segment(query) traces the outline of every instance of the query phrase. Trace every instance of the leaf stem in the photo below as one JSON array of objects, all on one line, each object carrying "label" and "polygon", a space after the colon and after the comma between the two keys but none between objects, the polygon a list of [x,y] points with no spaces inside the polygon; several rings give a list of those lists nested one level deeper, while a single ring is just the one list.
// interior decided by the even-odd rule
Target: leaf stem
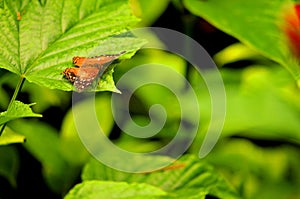
[{"label": "leaf stem", "polygon": [[[19,93],[22,88],[23,84],[25,80],[25,77],[21,76],[21,77],[17,85],[13,95],[9,103],[7,110],[9,110],[11,107],[13,103],[16,99]],[[6,126],[6,123],[2,125],[0,132],[0,136],[1,136]]]}]

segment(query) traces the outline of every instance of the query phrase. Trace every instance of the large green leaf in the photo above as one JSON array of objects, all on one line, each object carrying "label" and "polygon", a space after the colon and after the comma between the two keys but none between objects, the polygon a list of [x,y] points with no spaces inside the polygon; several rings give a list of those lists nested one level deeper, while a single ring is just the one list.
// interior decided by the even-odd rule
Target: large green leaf
[{"label": "large green leaf", "polygon": [[217,27],[229,34],[237,38],[244,43],[254,48],[267,57],[279,63],[287,68],[294,76],[298,81],[300,78],[300,68],[289,52],[287,42],[281,26],[284,22],[282,18],[281,19],[284,6],[292,2],[291,0],[253,0],[249,1],[239,0],[222,1],[218,0],[210,0],[206,1],[194,0],[184,0],[185,6],[194,14],[204,18]]},{"label": "large green leaf", "polygon": [[[102,0],[63,0],[45,1],[44,5],[37,0],[31,1],[4,1],[4,8],[0,10],[0,45],[2,46],[0,50],[0,67],[25,77],[28,81],[51,88],[66,90],[72,90],[73,86],[65,79],[61,73],[66,67],[72,67],[72,56],[92,56],[104,54],[118,53],[122,51],[133,52],[142,46],[143,42],[129,34],[124,34],[130,27],[138,21],[132,14],[127,1],[123,0],[114,1]],[[102,90],[115,90],[115,88],[111,77],[113,67],[100,81]],[[129,58],[126,54],[123,58]],[[18,19],[18,14],[22,17]]]},{"label": "large green leaf", "polygon": [[112,182],[98,181],[94,180],[92,181],[86,181],[82,183],[77,185],[66,195],[65,199],[79,199],[83,198],[88,199],[100,198],[131,199],[145,198],[150,199],[159,198],[157,197],[165,195],[167,193],[158,188],[145,184],[134,183],[130,184],[123,182]]},{"label": "large green leaf", "polygon": [[[82,174],[83,180],[97,180],[120,181],[146,183],[161,188],[170,193],[170,195],[186,198],[199,196],[199,194],[203,196],[208,195],[213,195],[222,198],[238,198],[235,192],[228,186],[224,180],[211,166],[206,163],[201,161],[195,157],[190,155],[186,155],[169,166],[153,172],[136,174],[121,172],[108,167],[94,160],[90,161],[85,167]],[[153,159],[153,164],[161,158],[157,156],[157,160]]]}]

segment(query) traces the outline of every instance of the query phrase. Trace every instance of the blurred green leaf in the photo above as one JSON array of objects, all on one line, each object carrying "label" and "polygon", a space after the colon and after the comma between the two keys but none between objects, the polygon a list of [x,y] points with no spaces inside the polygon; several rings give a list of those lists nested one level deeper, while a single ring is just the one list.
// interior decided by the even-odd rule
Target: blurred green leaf
[{"label": "blurred green leaf", "polygon": [[19,101],[14,101],[7,111],[3,112],[0,113],[0,125],[1,125],[8,122],[9,121],[14,120],[19,118],[30,117],[42,117],[42,115],[40,114],[33,113],[30,107],[31,106],[35,104],[30,104],[28,105],[23,103]]},{"label": "blurred green leaf", "polygon": [[16,183],[17,174],[19,169],[19,160],[17,150],[12,146],[0,146],[0,175],[6,178],[14,188],[17,184]]},{"label": "blurred green leaf", "polygon": [[260,54],[254,50],[253,50],[247,46],[241,43],[236,43],[227,47],[221,51],[216,54],[213,58],[217,66],[223,66],[226,64],[233,63],[238,61],[249,60],[257,62],[255,63],[262,62],[266,62],[271,65],[271,61],[269,61]]},{"label": "blurred green leaf", "polygon": [[153,1],[145,0],[131,0],[131,4],[135,15],[141,18],[141,23],[140,21],[139,26],[148,26],[154,23],[163,13],[167,8],[167,7],[169,4],[170,0],[151,0]]},{"label": "blurred green leaf", "polygon": [[92,181],[86,181],[82,183],[75,186],[65,197],[65,199],[79,199],[83,198],[87,199],[102,198],[114,198],[119,199],[117,198],[131,199],[146,198],[153,199],[163,196],[167,193],[158,188],[154,187],[150,185],[138,183],[133,183],[129,184],[124,182],[110,182],[98,181],[94,180]]},{"label": "blurred green leaf", "polygon": [[[62,148],[62,152],[65,159],[72,164],[77,165],[82,165],[87,162],[87,161],[90,156],[88,152],[85,148],[80,139],[77,131],[76,126],[74,123],[74,111],[77,114],[83,115],[83,117],[87,118],[90,116],[86,112],[86,106],[92,106],[91,102],[92,101],[88,99],[74,105],[70,111],[66,115],[63,121],[61,129],[60,138]],[[110,102],[110,96],[105,93],[100,93],[102,94],[95,98],[95,104],[94,104],[97,117],[100,126],[103,131],[108,135],[111,131],[113,127],[114,121],[112,115],[111,107]],[[91,129],[86,129],[87,134]]]},{"label": "blurred green leaf", "polygon": [[[292,198],[296,195],[299,195],[299,189],[300,183],[299,178],[300,174],[299,169],[299,149],[287,145],[283,145],[271,148],[265,147],[265,148],[257,146],[245,139],[226,139],[219,142],[219,143],[206,159],[208,161],[215,165],[233,185],[243,193],[244,198],[272,198],[276,199],[287,198]],[[234,164],[231,162],[239,162],[239,164]]]},{"label": "blurred green leaf", "polygon": [[[159,133],[156,137],[173,137],[177,132],[182,114],[181,104],[178,103],[183,102],[185,110],[195,110],[195,107],[193,103],[187,103],[192,100],[187,99],[189,95],[183,92],[186,88],[185,82],[177,77],[180,76],[184,77],[186,70],[186,62],[180,57],[170,53],[155,49],[141,49],[139,53],[130,60],[120,65],[116,74],[116,79],[119,79],[122,74],[136,66],[146,66],[143,74],[128,79],[124,85],[133,85],[141,80],[149,79],[149,83],[139,87],[134,92],[134,97],[131,98],[130,103],[130,110],[132,114],[132,118],[135,123],[140,123],[141,127],[150,123],[149,111],[153,105],[158,104],[162,106],[167,115],[165,124]],[[139,143],[137,139],[130,139],[122,135],[121,140],[118,140],[118,144],[128,150],[138,150],[139,152],[147,150],[140,147],[134,147],[130,144],[126,146],[126,142],[130,141],[132,144]],[[133,121],[127,120],[122,128],[126,132],[130,132],[133,125],[134,127]],[[158,143],[150,143],[147,146],[148,149],[159,146]],[[164,86],[159,84],[159,82],[165,82],[171,84],[173,90],[169,87]],[[190,114],[183,119],[188,122],[192,119],[188,117],[194,114]],[[157,114],[153,117],[157,119],[162,117],[162,114]],[[124,99],[126,97],[126,87],[123,92]],[[155,42],[155,38],[150,38],[148,41]],[[146,135],[147,133],[145,128],[144,131],[139,133]],[[148,127],[148,130],[153,132],[155,130]],[[141,146],[146,143],[140,142]],[[127,140],[122,140],[124,138]]]},{"label": "blurred green leaf", "polygon": [[0,138],[0,145],[5,145],[15,143],[21,143],[25,142],[25,136],[23,135],[21,135],[15,132],[11,129],[8,127],[6,127],[3,132],[3,133]]},{"label": "blurred green leaf", "polygon": [[[271,67],[252,66],[244,70],[240,76],[241,82],[237,89],[233,89],[229,84],[227,87],[227,115],[224,127],[224,133],[239,133],[244,136],[248,137],[271,139],[283,139],[294,142],[300,143],[300,137],[298,131],[300,127],[299,116],[300,109],[293,105],[286,95],[286,90],[293,90],[295,95],[299,95],[292,78],[284,71],[277,67],[272,67],[272,71],[268,69]],[[226,73],[231,73],[228,78],[236,73],[234,72],[226,71]]]},{"label": "blurred green leaf", "polygon": [[1,92],[0,99],[0,106],[2,110],[6,110],[8,106],[10,99],[10,97],[6,90],[4,89],[4,85],[8,83],[6,82],[10,82],[14,81],[15,83],[19,81],[18,80],[17,78],[14,78],[18,76],[5,70],[0,68],[0,94]]},{"label": "blurred green leaf", "polygon": [[[244,69],[237,70],[223,68],[221,71],[226,91],[226,96],[227,108],[225,122],[221,136],[226,137],[236,135],[251,138],[283,140],[299,144],[300,138],[298,131],[300,127],[299,118],[300,107],[299,100],[300,93],[296,86],[293,78],[287,71],[277,65],[268,66],[250,66]],[[200,141],[203,137],[206,128],[210,123],[210,96],[205,87],[202,85],[203,81],[195,71],[191,75],[191,79],[194,88],[198,94],[198,99],[201,106],[201,116],[202,128],[199,129],[199,140],[193,144],[199,145]]]},{"label": "blurred green leaf", "polygon": [[203,1],[197,0],[184,0],[185,7],[194,14],[202,17],[223,31],[235,37],[244,43],[252,47],[265,56],[279,63],[290,71],[297,80],[300,78],[300,69],[297,61],[291,58],[292,57],[280,26],[283,22],[282,13],[284,6],[293,2],[290,0],[275,0],[271,1],[267,0],[253,0],[249,1],[237,0],[226,1],[214,0]]},{"label": "blurred green leaf", "polygon": [[[210,166],[206,163],[201,161],[195,157],[190,155],[186,155],[173,163],[173,164],[159,170],[151,172],[136,174],[121,172],[108,167],[95,160],[91,160],[85,167],[82,174],[83,181],[90,180],[98,180],[119,181],[146,183],[162,189],[169,192],[171,195],[178,194],[178,196],[186,196],[186,198],[192,197],[191,193],[195,194],[194,197],[201,195],[212,195],[221,198],[239,198],[233,190],[229,187],[221,176]],[[160,157],[155,158],[147,164],[156,164]]]},{"label": "blurred green leaf", "polygon": [[[115,144],[119,147],[127,151],[140,153],[144,153],[154,151],[160,149],[163,145],[164,144],[159,141],[152,141],[148,139],[149,140],[135,138],[132,136],[131,136],[124,132],[122,132],[120,138],[117,139],[119,140],[114,141],[114,145]],[[137,118],[136,116],[132,118],[137,124],[141,124],[138,122],[141,120],[143,120],[143,121],[147,119],[146,117],[141,117]],[[124,128],[126,129],[127,127],[125,126]]]},{"label": "blurred green leaf", "polygon": [[[72,67],[72,57],[77,56],[92,56],[104,54],[118,53],[122,51],[132,52],[137,50],[144,44],[143,40],[136,38],[132,35],[124,34],[127,30],[139,20],[132,15],[128,2],[124,0],[112,1],[100,0],[82,1],[64,0],[65,1],[56,0],[54,1],[48,1],[42,5],[39,1],[23,2],[22,6],[18,1],[4,1],[4,9],[0,9],[0,42],[2,47],[0,51],[0,67],[24,77],[29,81],[53,89],[68,90],[72,90],[73,86],[65,79],[61,73],[66,67]],[[111,76],[113,67],[102,77],[98,90],[107,90],[114,91],[116,90]],[[21,19],[17,21],[17,13],[21,13]]]},{"label": "blurred green leaf", "polygon": [[25,121],[21,120],[17,120],[8,124],[14,130],[21,133],[26,136],[27,140],[24,144],[25,148],[38,160],[40,161],[43,166],[43,172],[45,180],[49,186],[52,190],[58,193],[62,193],[68,190],[71,185],[77,176],[80,168],[73,167],[66,161],[62,155],[60,143],[57,131],[50,126],[41,122],[37,122],[28,120]]},{"label": "blurred green leaf", "polygon": [[[46,88],[33,83],[29,83],[28,81],[25,81],[22,88],[22,93],[28,93],[29,101],[32,101],[37,103],[32,108],[34,112],[38,112],[40,113],[52,106],[61,107],[66,106],[70,99],[70,93],[58,90]],[[7,94],[7,90],[3,89],[4,85],[10,88],[11,89],[15,89],[19,77],[15,74],[10,72],[3,69],[1,69],[0,74],[3,72],[1,77],[0,78],[0,106],[2,109],[6,109],[9,103],[10,97],[8,93]]]}]

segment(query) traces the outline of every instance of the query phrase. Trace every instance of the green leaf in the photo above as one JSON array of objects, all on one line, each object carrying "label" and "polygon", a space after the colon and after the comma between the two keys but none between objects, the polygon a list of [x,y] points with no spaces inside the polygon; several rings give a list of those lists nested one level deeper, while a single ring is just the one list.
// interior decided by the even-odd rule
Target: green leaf
[{"label": "green leaf", "polygon": [[[299,131],[300,125],[298,116],[300,111],[299,100],[300,94],[298,89],[295,85],[293,77],[283,68],[273,63],[273,65],[265,66],[249,66],[242,70],[222,69],[221,72],[225,86],[227,107],[225,122],[222,131],[221,137],[237,136],[241,136],[249,138],[270,140],[277,140],[290,142],[300,144],[300,138]],[[195,70],[190,79],[193,83],[193,87],[198,95],[199,104],[201,104],[201,112],[202,128],[199,129],[197,140],[193,144],[198,151],[201,146],[202,140],[206,131],[205,127],[211,123],[210,116],[211,112],[210,107],[210,95],[202,85],[203,80]]]},{"label": "green leaf", "polygon": [[42,117],[42,115],[40,114],[33,113],[30,107],[31,106],[35,104],[30,104],[28,105],[23,103],[19,101],[14,101],[8,110],[0,113],[0,125],[7,123],[9,121],[14,120],[18,118],[31,117]]},{"label": "green leaf", "polygon": [[201,16],[221,30],[235,37],[244,43],[250,46],[267,57],[279,63],[290,71],[297,80],[300,78],[300,68],[295,60],[291,58],[291,53],[288,49],[288,47],[280,25],[284,23],[281,17],[284,6],[292,2],[291,0],[275,0],[271,1],[267,0],[253,0],[249,1],[237,0],[226,1],[214,0],[203,1],[197,0],[184,0],[184,3],[187,9],[197,16]]},{"label": "green leaf", "polygon": [[[127,1],[123,0],[114,1],[98,0],[83,1],[63,0],[46,1],[42,6],[39,1],[38,0],[23,2],[22,6],[18,1],[4,1],[4,9],[0,9],[0,43],[2,47],[0,50],[0,67],[25,77],[28,81],[54,89],[67,90],[73,90],[72,84],[65,79],[61,73],[66,67],[72,67],[72,57],[77,56],[92,56],[104,54],[114,54],[122,51],[133,52],[139,49],[144,43],[144,41],[126,33],[129,27],[133,26],[138,20],[131,14],[131,10]],[[98,90],[116,90],[112,81],[107,76],[111,77],[112,71],[103,76]],[[21,15],[21,20],[17,20],[17,14],[19,11]]]},{"label": "green leaf", "polygon": [[18,173],[19,167],[19,162],[17,150],[12,146],[1,146],[0,149],[0,175],[6,178],[7,178],[11,185],[15,187],[16,185],[17,171]]},{"label": "green leaf", "polygon": [[[300,173],[299,169],[300,157],[299,149],[290,145],[282,145],[275,147],[261,147],[254,144],[246,139],[237,138],[233,139],[222,139],[207,158],[209,162],[212,162],[216,167],[220,169],[229,182],[239,189],[245,198],[272,198],[276,199],[285,198],[292,198],[300,193],[299,187],[300,183],[299,179]],[[240,164],[233,164],[233,162],[237,162]],[[288,173],[292,173],[292,175],[285,175]]]},{"label": "green leaf", "polygon": [[[195,157],[190,155],[185,155],[171,165],[156,171],[137,174],[127,173],[115,170],[106,166],[95,160],[91,160],[85,167],[82,174],[82,180],[97,180],[120,181],[144,183],[159,187],[173,195],[178,193],[178,196],[186,195],[182,198],[186,198],[198,195],[211,195],[223,198],[238,198],[235,192],[228,186],[223,178],[210,166],[206,163],[201,161]],[[156,161],[160,161],[158,156],[157,160],[153,159],[153,165]]]},{"label": "green leaf", "polygon": [[57,131],[50,126],[44,123],[27,120],[16,120],[8,125],[14,130],[21,133],[26,136],[27,140],[24,144],[25,148],[39,161],[40,161],[43,167],[43,173],[45,180],[49,186],[52,190],[58,193],[62,193],[69,189],[74,180],[77,176],[79,171],[78,168],[71,167],[71,165],[66,161],[62,155],[60,143]]},{"label": "green leaf", "polygon": [[[223,66],[226,64],[233,63],[238,61],[247,60],[255,61],[255,63],[260,62],[258,61],[266,63],[268,60],[268,59],[264,57],[256,51],[241,43],[236,43],[227,47],[221,51],[216,54],[213,58],[215,62],[218,66]],[[270,63],[271,65],[271,61],[269,61]]]},{"label": "green leaf", "polygon": [[[299,130],[300,126],[298,117],[300,108],[296,100],[293,105],[292,96],[299,98],[299,93],[295,87],[292,77],[284,70],[278,66],[276,67],[252,66],[242,71],[240,75],[241,83],[237,85],[233,85],[227,84],[226,88],[227,92],[227,114],[223,130],[223,134],[228,136],[235,134],[243,135],[248,137],[270,139],[277,139],[300,143],[300,139]],[[238,74],[232,71],[224,70],[223,73],[224,81],[227,82],[232,81],[231,78],[233,75],[237,76]]]},{"label": "green leaf", "polygon": [[21,143],[25,142],[25,136],[19,134],[14,132],[13,130],[8,127],[6,127],[3,132],[3,133],[0,138],[0,145],[5,145],[15,143]]},{"label": "green leaf", "polygon": [[133,183],[129,184],[124,182],[110,182],[98,181],[95,180],[91,181],[86,181],[82,183],[77,185],[66,195],[65,199],[79,199],[83,198],[87,199],[102,198],[116,198],[129,199],[148,198],[146,199],[156,198],[159,196],[167,195],[165,194],[167,193],[158,188],[156,188],[150,185],[138,183]]},{"label": "green leaf", "polygon": [[141,21],[139,24],[139,26],[148,26],[154,23],[163,13],[167,8],[169,4],[170,0],[150,0],[152,1],[146,0],[132,0],[131,3],[133,6],[133,8],[135,15],[141,17]]},{"label": "green leaf", "polygon": [[[87,161],[90,156],[88,152],[82,143],[78,135],[76,127],[74,121],[74,111],[77,114],[83,115],[83,117],[88,118],[90,113],[86,113],[86,107],[92,105],[90,100],[85,100],[79,103],[72,107],[72,108],[66,115],[63,121],[61,129],[60,138],[62,149],[63,154],[66,160],[72,164],[82,166]],[[110,100],[110,96],[103,93],[95,98],[95,109],[98,121],[101,128],[106,134],[110,133],[113,127],[114,122],[112,114]],[[87,134],[90,129],[86,129]]]}]

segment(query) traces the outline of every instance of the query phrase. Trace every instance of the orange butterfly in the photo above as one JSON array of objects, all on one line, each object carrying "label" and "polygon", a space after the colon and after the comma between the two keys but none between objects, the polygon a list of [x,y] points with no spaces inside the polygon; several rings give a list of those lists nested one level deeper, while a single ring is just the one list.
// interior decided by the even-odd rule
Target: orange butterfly
[{"label": "orange butterfly", "polygon": [[96,77],[101,76],[100,71],[104,72],[104,71],[109,64],[120,56],[126,52],[124,51],[123,51],[118,54],[97,56],[89,58],[77,56],[73,57],[73,64],[78,67],[76,68],[67,68],[61,73],[72,83],[74,83],[74,85],[79,92],[83,91],[84,90],[92,84]]}]

